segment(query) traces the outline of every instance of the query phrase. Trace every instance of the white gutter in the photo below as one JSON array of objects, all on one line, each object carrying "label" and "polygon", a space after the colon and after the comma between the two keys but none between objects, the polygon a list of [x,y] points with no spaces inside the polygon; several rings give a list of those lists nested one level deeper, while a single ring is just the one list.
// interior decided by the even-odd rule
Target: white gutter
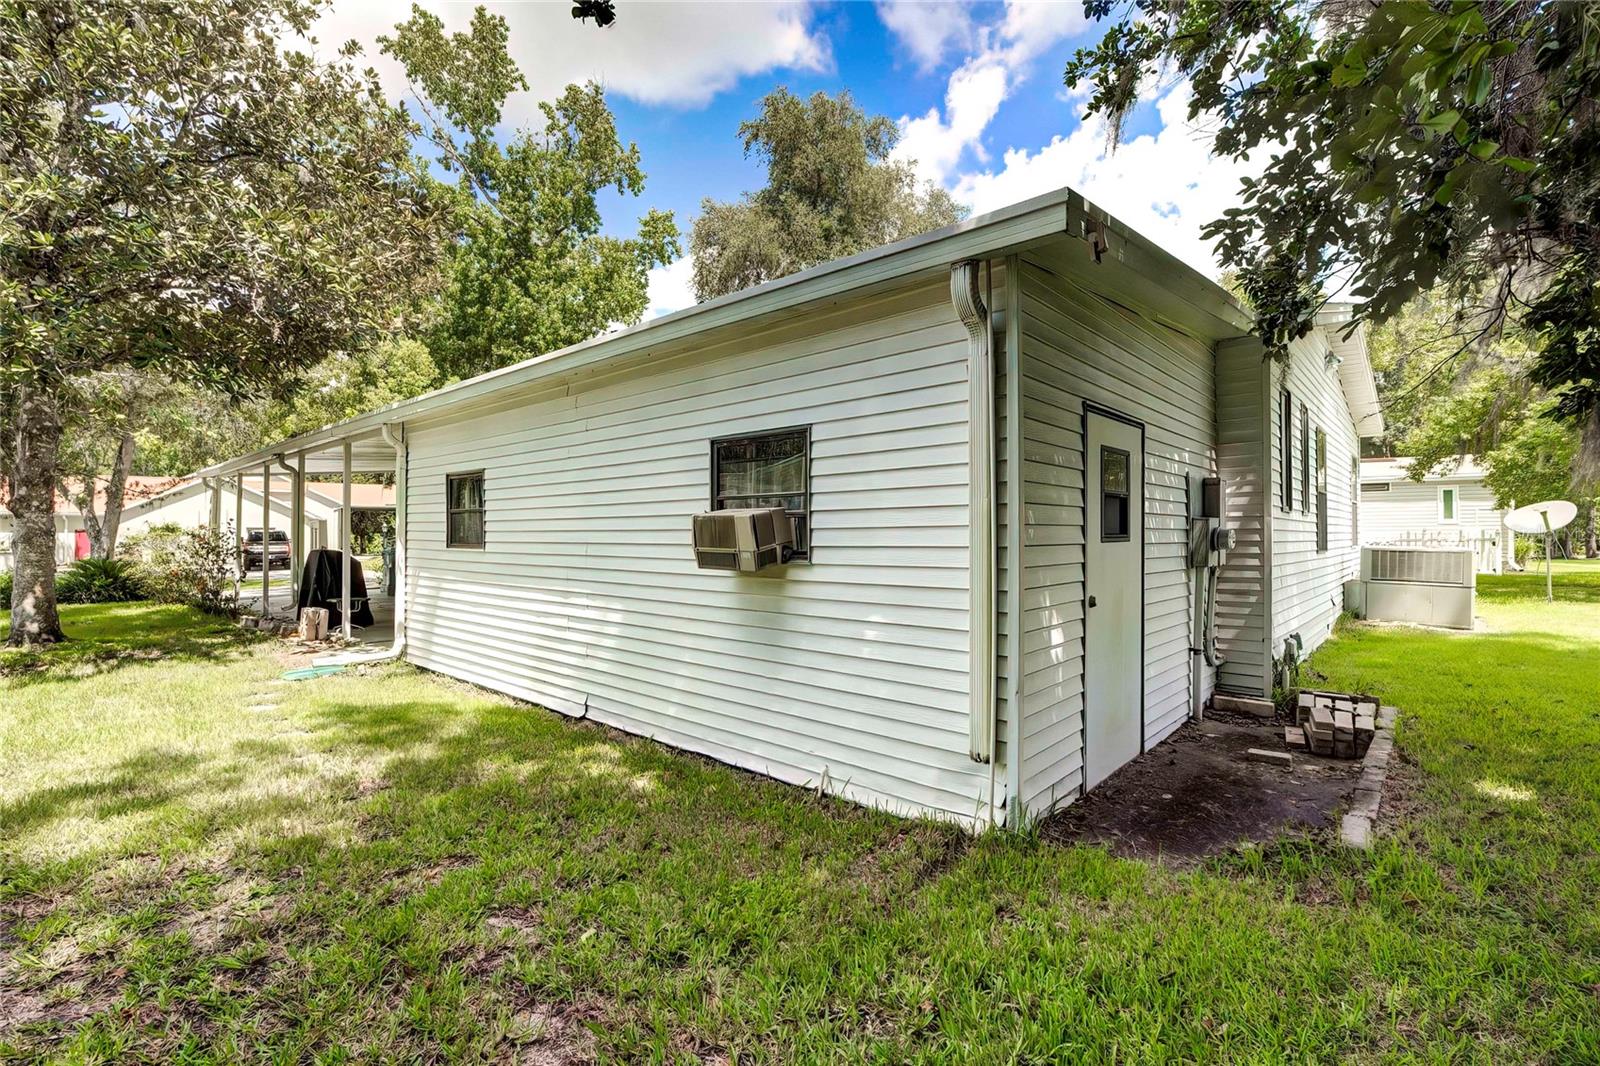
[{"label": "white gutter", "polygon": [[966,259],[950,267],[951,301],[968,334],[969,510],[970,613],[969,618],[969,746],[973,761],[993,764],[996,720],[994,639],[995,529],[994,486],[995,470],[994,364],[989,316],[980,290],[980,262]]}]

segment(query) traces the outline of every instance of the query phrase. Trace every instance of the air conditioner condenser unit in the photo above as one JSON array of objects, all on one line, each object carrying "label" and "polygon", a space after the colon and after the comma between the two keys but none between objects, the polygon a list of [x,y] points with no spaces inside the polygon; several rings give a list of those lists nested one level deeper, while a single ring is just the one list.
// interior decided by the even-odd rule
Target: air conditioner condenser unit
[{"label": "air conditioner condenser unit", "polygon": [[784,509],[780,508],[718,510],[696,514],[692,521],[695,557],[699,568],[737,572],[752,572],[787,562],[795,550],[793,523]]},{"label": "air conditioner condenser unit", "polygon": [[1402,546],[1362,547],[1360,600],[1363,616],[1373,620],[1401,621],[1471,630],[1474,624],[1476,566],[1473,549]]}]

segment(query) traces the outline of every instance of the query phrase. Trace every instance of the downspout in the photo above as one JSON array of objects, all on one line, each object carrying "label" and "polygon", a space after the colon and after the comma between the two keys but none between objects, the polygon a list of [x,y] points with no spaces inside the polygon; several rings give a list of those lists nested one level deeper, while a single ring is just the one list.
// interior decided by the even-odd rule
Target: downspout
[{"label": "downspout", "polygon": [[991,326],[982,294],[979,261],[965,260],[951,266],[951,299],[958,316],[968,332],[969,514],[970,603],[969,608],[969,755],[975,762],[993,764],[996,726],[994,637],[995,529],[994,493],[995,485],[995,450],[994,373]]}]

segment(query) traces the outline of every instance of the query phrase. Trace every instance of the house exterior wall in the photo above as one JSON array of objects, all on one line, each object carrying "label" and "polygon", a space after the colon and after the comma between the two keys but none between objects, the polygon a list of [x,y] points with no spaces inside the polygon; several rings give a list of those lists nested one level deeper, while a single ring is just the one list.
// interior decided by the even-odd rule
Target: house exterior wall
[{"label": "house exterior wall", "polygon": [[[1513,534],[1503,526],[1506,511],[1496,506],[1492,491],[1478,478],[1431,478],[1419,483],[1403,477],[1378,477],[1369,472],[1362,475],[1363,485],[1375,482],[1389,485],[1386,491],[1363,490],[1361,494],[1361,542],[1368,545],[1427,542],[1446,544],[1488,536],[1497,537],[1502,563],[1511,562],[1514,554]],[[1443,522],[1440,512],[1440,490],[1446,487],[1457,489],[1457,522]]]},{"label": "house exterior wall", "polygon": [[[711,332],[595,373],[555,382],[489,410],[407,423],[407,657],[427,668],[776,777],[896,811],[986,823],[990,781],[1004,771],[969,758],[967,341],[942,278],[884,295],[856,297],[779,323]],[[812,559],[750,576],[698,570],[691,552],[690,516],[708,507],[711,439],[801,426],[811,427]],[[478,469],[484,472],[486,547],[446,548],[445,476]]]},{"label": "house exterior wall", "polygon": [[1268,674],[1266,650],[1270,557],[1270,524],[1267,519],[1272,481],[1266,465],[1266,444],[1269,420],[1270,365],[1258,340],[1246,339],[1218,345],[1216,378],[1219,473],[1223,481],[1225,524],[1236,531],[1236,546],[1219,570],[1215,613],[1217,644],[1224,661],[1218,669],[1217,688],[1228,693],[1263,696]]},{"label": "house exterior wall", "polygon": [[[1021,799],[1030,818],[1077,797],[1084,781],[1084,404],[1097,404],[1144,423],[1144,744],[1147,748],[1169,735],[1191,713],[1191,620],[1194,610],[1194,574],[1186,567],[1189,479],[1215,472],[1213,356],[1209,346],[1065,282],[1067,264],[1050,254],[1027,256],[1020,270],[1022,402],[1023,583],[1019,614],[1022,637]],[[1205,672],[1201,698],[1209,694],[1214,677]]]},{"label": "house exterior wall", "polygon": [[[1285,359],[1273,362],[1268,426],[1274,479],[1270,499],[1272,580],[1269,598],[1272,622],[1268,652],[1274,658],[1281,655],[1285,639],[1297,632],[1302,639],[1302,655],[1308,655],[1328,637],[1343,607],[1343,583],[1359,576],[1360,552],[1352,521],[1357,499],[1353,469],[1359,454],[1359,441],[1336,369],[1326,366],[1327,339],[1319,329],[1292,344]],[[1327,434],[1328,535],[1327,550],[1318,550],[1314,460],[1308,502],[1302,475],[1303,440],[1315,448],[1315,430],[1321,428]],[[1292,399],[1292,420],[1288,455],[1282,450],[1280,390],[1287,386]],[[1295,477],[1293,508],[1283,508],[1282,477]],[[1302,437],[1302,419],[1309,419],[1311,432]]]}]

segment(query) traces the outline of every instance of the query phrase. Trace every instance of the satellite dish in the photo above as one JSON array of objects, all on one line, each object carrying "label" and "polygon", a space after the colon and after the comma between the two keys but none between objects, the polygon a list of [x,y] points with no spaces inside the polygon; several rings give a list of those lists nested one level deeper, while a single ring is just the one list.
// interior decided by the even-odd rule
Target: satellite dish
[{"label": "satellite dish", "polygon": [[1505,525],[1519,534],[1544,534],[1547,589],[1547,601],[1553,602],[1553,575],[1552,544],[1554,531],[1563,528],[1574,520],[1577,514],[1577,505],[1565,500],[1551,500],[1528,505],[1508,512],[1504,519]]},{"label": "satellite dish", "polygon": [[1577,508],[1574,503],[1563,500],[1551,500],[1537,503],[1518,508],[1507,513],[1504,519],[1505,525],[1516,532],[1527,534],[1541,534],[1563,528],[1577,517]]}]

